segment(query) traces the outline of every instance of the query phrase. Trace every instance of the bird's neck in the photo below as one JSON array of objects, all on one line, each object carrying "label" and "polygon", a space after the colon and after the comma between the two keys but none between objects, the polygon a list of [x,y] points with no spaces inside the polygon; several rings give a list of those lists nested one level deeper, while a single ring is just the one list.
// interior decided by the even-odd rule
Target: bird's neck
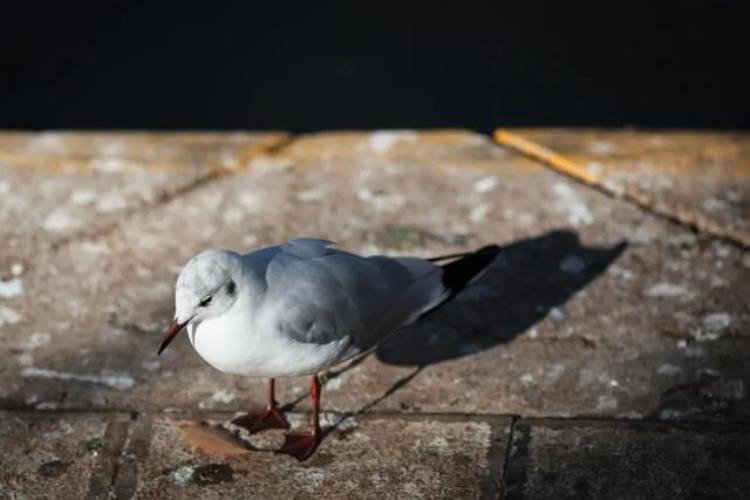
[{"label": "bird's neck", "polygon": [[242,265],[238,273],[241,277],[242,282],[237,284],[242,288],[242,295],[243,295],[247,305],[254,309],[258,306],[263,297],[267,287],[265,279],[257,270],[250,266],[246,265]]}]

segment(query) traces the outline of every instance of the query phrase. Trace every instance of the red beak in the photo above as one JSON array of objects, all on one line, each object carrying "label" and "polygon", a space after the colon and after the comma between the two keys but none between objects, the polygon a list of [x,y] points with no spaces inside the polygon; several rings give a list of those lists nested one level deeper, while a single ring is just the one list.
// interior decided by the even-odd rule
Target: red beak
[{"label": "red beak", "polygon": [[170,325],[165,332],[163,337],[162,342],[158,350],[157,355],[160,355],[164,349],[168,346],[177,334],[184,329],[188,322],[179,323],[175,319]]}]

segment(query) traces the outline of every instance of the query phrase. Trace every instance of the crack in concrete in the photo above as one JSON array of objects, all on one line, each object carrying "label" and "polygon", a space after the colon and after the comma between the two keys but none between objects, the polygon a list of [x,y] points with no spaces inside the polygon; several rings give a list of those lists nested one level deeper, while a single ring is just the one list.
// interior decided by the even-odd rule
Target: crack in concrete
[{"label": "crack in concrete", "polygon": [[485,420],[491,427],[490,444],[487,454],[487,468],[486,475],[480,486],[480,499],[496,499],[501,498],[503,490],[505,469],[506,467],[512,434],[513,418],[505,418],[496,417]]},{"label": "crack in concrete", "polygon": [[152,437],[152,418],[149,414],[136,415],[130,423],[127,441],[124,444],[120,459],[120,467],[118,473],[112,482],[112,496],[116,499],[127,499],[134,498],[137,491],[138,481],[139,464],[145,463],[148,455]]},{"label": "crack in concrete", "polygon": [[512,417],[508,425],[508,427],[503,459],[501,470],[498,471],[499,475],[499,485],[498,492],[495,498],[504,499],[507,485],[507,480],[508,468],[511,461],[511,456],[512,448],[515,426],[518,420],[516,417]]},{"label": "crack in concrete", "polygon": [[88,493],[86,498],[93,499],[111,498],[111,492],[120,468],[120,457],[129,431],[129,421],[123,419],[123,414],[119,413],[111,416],[102,440],[103,448],[99,454],[91,472]]},{"label": "crack in concrete", "polygon": [[508,445],[508,452],[506,464],[503,477],[503,485],[502,498],[506,499],[523,499],[525,496],[524,488],[527,482],[527,473],[528,469],[527,465],[529,461],[528,454],[528,445],[530,438],[531,426],[522,422],[518,422],[518,426],[514,421]]},{"label": "crack in concrete", "polygon": [[[232,175],[243,170],[229,168],[219,163],[211,165],[206,173],[197,177],[190,182],[171,192],[163,192],[153,203],[143,203],[122,212],[117,220],[103,225],[88,231],[84,230],[75,232],[70,235],[62,237],[52,242],[50,246],[53,253],[72,243],[85,240],[95,240],[107,236],[113,232],[125,222],[136,215],[153,210],[168,204],[174,200],[211,184],[216,180],[227,175]],[[269,144],[253,145],[240,154],[236,164],[241,165],[247,165],[252,158],[262,155],[275,156],[297,139],[294,135],[286,135]]]},{"label": "crack in concrete", "polygon": [[[512,419],[517,422],[523,421],[539,425],[553,425],[557,426],[576,425],[587,425],[596,426],[600,425],[687,426],[714,426],[730,429],[742,428],[750,426],[750,416],[743,416],[732,419],[664,419],[643,417],[639,418],[632,417],[580,415],[566,416],[527,416],[515,414],[493,413],[436,412],[403,412],[387,410],[378,410],[355,415],[357,419],[371,420],[397,418],[417,421],[427,419],[443,422],[484,421],[495,419]],[[24,405],[0,405],[0,411],[23,414],[36,417],[49,416],[62,416],[68,414],[98,414],[102,415],[119,414],[135,415],[137,419],[143,416],[187,417],[198,415],[211,419],[227,419],[244,411],[240,409],[234,410],[203,410],[178,412],[165,409],[152,409],[148,410],[120,407],[38,409]],[[327,414],[337,416],[349,415],[349,412],[328,410],[322,410]],[[310,412],[285,412],[295,417],[309,416]]]}]

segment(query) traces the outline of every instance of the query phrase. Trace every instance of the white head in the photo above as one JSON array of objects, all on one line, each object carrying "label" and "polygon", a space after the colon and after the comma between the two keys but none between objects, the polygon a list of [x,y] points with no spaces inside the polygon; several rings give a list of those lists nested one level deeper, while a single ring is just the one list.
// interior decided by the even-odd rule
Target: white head
[{"label": "white head", "polygon": [[236,253],[224,250],[209,250],[199,254],[190,260],[182,270],[177,280],[175,292],[175,319],[165,334],[158,353],[162,352],[175,336],[189,323],[194,321],[198,322],[219,316],[227,312],[234,304],[241,289],[242,264],[240,256]]}]

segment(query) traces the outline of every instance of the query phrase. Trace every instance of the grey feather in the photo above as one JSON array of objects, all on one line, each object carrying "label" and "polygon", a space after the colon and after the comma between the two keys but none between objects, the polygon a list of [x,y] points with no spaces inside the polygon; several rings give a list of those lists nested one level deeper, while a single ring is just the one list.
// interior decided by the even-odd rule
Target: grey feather
[{"label": "grey feather", "polygon": [[328,240],[305,238],[298,238],[281,245],[281,249],[286,252],[290,253],[299,257],[310,258],[320,257],[331,253],[335,251],[327,247],[334,244],[334,242]]},{"label": "grey feather", "polygon": [[268,263],[265,275],[267,290],[265,299],[279,311],[277,328],[296,342],[323,344],[348,338],[359,352],[367,350],[392,332],[412,322],[427,310],[441,302],[448,293],[441,280],[442,272],[438,266],[421,259],[413,258],[363,257],[327,247],[331,243],[323,240],[294,240],[281,247]]}]

